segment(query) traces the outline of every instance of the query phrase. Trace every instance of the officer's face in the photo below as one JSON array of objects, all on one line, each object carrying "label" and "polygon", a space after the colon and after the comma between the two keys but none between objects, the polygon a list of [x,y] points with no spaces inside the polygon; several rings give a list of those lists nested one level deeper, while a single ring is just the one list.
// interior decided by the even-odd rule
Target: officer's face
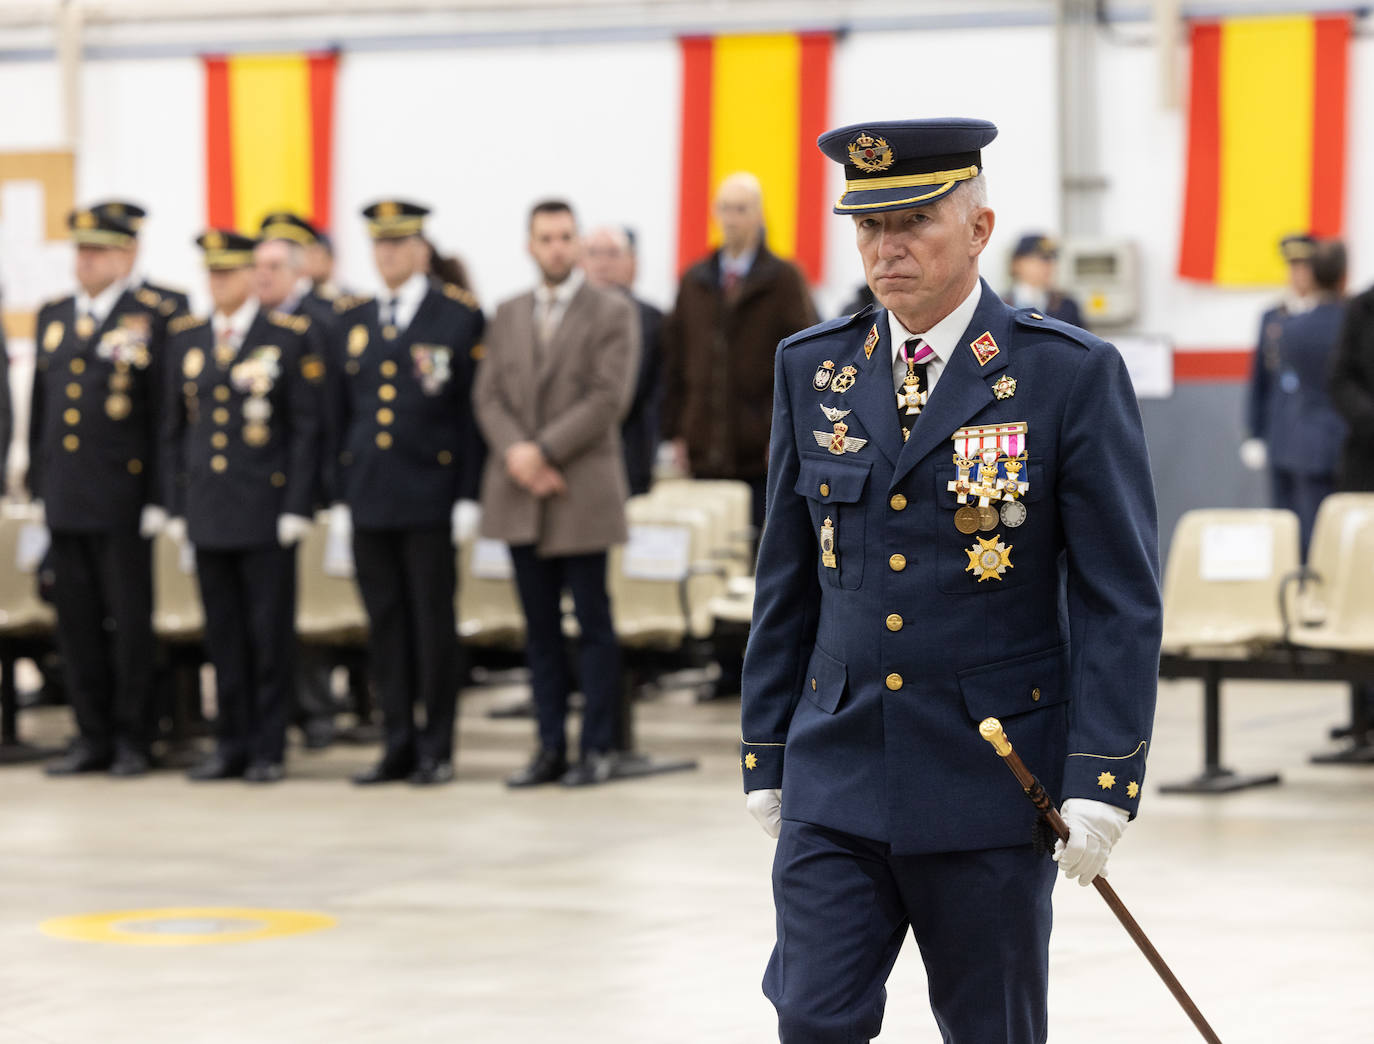
[{"label": "officer's face", "polygon": [[252,292],[254,281],[254,268],[245,266],[226,270],[210,270],[208,279],[211,298],[216,312],[226,315],[236,312],[247,300]]},{"label": "officer's face", "polygon": [[960,193],[955,193],[929,206],[855,216],[857,240],[869,285],[880,303],[895,313],[906,328],[914,332],[926,331],[951,312],[971,290],[977,277],[977,258],[985,248],[994,224],[994,214],[988,207],[970,207]]},{"label": "officer's face", "polygon": [[733,253],[739,253],[748,249],[761,235],[763,228],[763,214],[761,197],[750,186],[740,183],[727,182],[721,189],[714,206],[715,216],[721,228],[723,245]]},{"label": "officer's face", "polygon": [[574,216],[564,211],[535,213],[531,219],[529,249],[546,283],[556,285],[566,280],[580,259],[580,243]]},{"label": "officer's face", "polygon": [[305,274],[314,282],[325,282],[331,278],[334,264],[333,255],[322,245],[315,243],[305,248]]},{"label": "officer's face", "polygon": [[377,269],[385,284],[390,288],[397,288],[423,267],[427,262],[427,249],[417,235],[401,238],[378,239],[374,241],[374,259]]},{"label": "officer's face", "polygon": [[300,248],[280,239],[258,244],[254,251],[254,280],[256,293],[263,306],[275,309],[287,300],[300,276]]},{"label": "officer's face", "polygon": [[125,262],[124,255],[127,251],[112,247],[81,245],[77,247],[76,262],[76,277],[83,290],[91,296],[97,295],[118,279],[123,278]]},{"label": "officer's face", "polygon": [[591,234],[585,244],[583,264],[590,282],[597,287],[627,287],[631,284],[627,277],[632,277],[632,261],[625,243],[608,230],[601,230]]},{"label": "officer's face", "polygon": [[1295,261],[1289,263],[1289,283],[1294,293],[1300,296],[1307,296],[1315,291],[1315,282],[1313,277],[1311,264],[1306,261]]},{"label": "officer's face", "polygon": [[1012,264],[1012,273],[1015,281],[1038,289],[1048,289],[1053,283],[1055,264],[1052,259],[1039,255],[1029,255],[1018,259]]}]

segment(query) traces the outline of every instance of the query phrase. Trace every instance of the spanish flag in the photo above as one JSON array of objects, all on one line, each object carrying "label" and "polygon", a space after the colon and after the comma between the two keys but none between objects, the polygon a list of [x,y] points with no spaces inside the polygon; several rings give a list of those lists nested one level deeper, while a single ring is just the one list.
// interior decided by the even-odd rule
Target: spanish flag
[{"label": "spanish flag", "polygon": [[1286,234],[1308,232],[1319,238],[1340,236],[1344,223],[1349,15],[1247,18],[1193,24],[1191,32],[1192,54],[1185,203],[1179,267],[1179,276],[1226,286],[1275,285],[1285,281],[1285,267],[1277,245]]},{"label": "spanish flag", "polygon": [[820,282],[823,272],[823,229],[830,209],[825,194],[826,160],[816,147],[816,139],[827,127],[833,35],[826,33],[684,37],[680,42],[682,63],[681,174],[679,192],[678,261],[681,272],[720,241],[710,205],[718,185],[729,174],[741,171],[753,172],[762,182],[767,241],[773,252],[795,260],[811,282]]},{"label": "spanish flag", "polygon": [[255,232],[264,216],[274,210],[291,210],[323,228],[330,226],[333,122],[337,53],[205,57],[207,218],[209,226]]}]

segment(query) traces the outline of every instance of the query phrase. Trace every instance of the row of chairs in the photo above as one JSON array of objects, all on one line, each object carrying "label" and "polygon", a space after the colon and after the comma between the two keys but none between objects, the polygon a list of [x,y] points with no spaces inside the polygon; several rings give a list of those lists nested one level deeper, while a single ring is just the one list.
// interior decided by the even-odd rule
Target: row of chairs
[{"label": "row of chairs", "polygon": [[1340,493],[1325,498],[1318,512],[1305,566],[1302,561],[1298,519],[1291,511],[1201,509],[1185,513],[1176,527],[1165,572],[1162,677],[1197,677],[1204,680],[1204,770],[1196,779],[1164,787],[1166,792],[1215,793],[1279,781],[1277,774],[1241,775],[1220,765],[1221,683],[1226,677],[1344,681],[1352,684],[1352,747],[1334,755],[1318,755],[1314,761],[1374,761],[1360,686],[1374,679],[1374,493]]}]

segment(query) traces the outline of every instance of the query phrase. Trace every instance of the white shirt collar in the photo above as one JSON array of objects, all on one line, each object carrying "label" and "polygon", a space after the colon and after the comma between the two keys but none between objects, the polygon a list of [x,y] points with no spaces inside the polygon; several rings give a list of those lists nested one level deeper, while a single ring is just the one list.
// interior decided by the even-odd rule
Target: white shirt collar
[{"label": "white shirt collar", "polygon": [[958,344],[958,340],[967,328],[981,299],[982,282],[979,278],[964,301],[928,331],[922,333],[907,330],[892,310],[888,311],[893,363],[900,357],[904,343],[913,336],[919,336],[933,351],[942,365],[949,360]]},{"label": "white shirt collar", "polygon": [[259,308],[259,301],[251,295],[235,312],[228,316],[216,311],[211,319],[216,339],[232,338],[237,342],[245,336],[254,319]]},{"label": "white shirt collar", "polygon": [[536,297],[544,306],[555,305],[566,308],[585,281],[585,272],[579,268],[574,268],[570,275],[561,283],[554,287],[550,287],[542,281],[536,289]]},{"label": "white shirt collar", "polygon": [[93,298],[87,295],[84,290],[78,291],[76,298],[76,309],[78,317],[82,315],[91,315],[98,324],[102,324],[108,316],[121,296],[130,285],[127,280],[117,280]]},{"label": "white shirt collar", "polygon": [[390,299],[394,297],[398,299],[395,321],[398,326],[404,328],[409,326],[429,289],[429,279],[427,273],[418,270],[395,290],[384,287],[379,295],[383,316],[386,313]]},{"label": "white shirt collar", "polygon": [[737,256],[731,256],[722,248],[720,256],[720,264],[722,275],[733,273],[742,279],[746,276],[752,267],[758,252],[757,247]]}]

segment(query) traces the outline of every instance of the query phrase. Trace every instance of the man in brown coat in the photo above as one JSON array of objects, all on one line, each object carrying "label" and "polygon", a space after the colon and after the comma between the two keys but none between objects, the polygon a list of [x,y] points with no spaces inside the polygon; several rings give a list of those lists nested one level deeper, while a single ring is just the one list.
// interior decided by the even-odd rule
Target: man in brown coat
[{"label": "man in brown coat", "polygon": [[[539,286],[500,305],[486,335],[486,356],[478,372],[474,395],[476,418],[489,449],[481,493],[483,536],[508,542],[527,627],[527,657],[531,671],[540,746],[529,765],[507,781],[513,787],[561,781],[568,785],[602,782],[611,775],[620,701],[621,662],[606,585],[607,549],[626,540],[626,480],[619,426],[635,389],[639,349],[638,321],[631,302],[622,294],[590,287],[578,265],[580,246],[574,212],[561,200],[538,203],[531,212],[529,250],[542,274]],[[572,676],[564,653],[560,603],[564,589],[571,590],[580,631],[580,682],[585,699],[580,762],[569,769],[564,726]]]},{"label": "man in brown coat", "polygon": [[665,363],[663,407],[664,437],[674,441],[680,465],[696,478],[747,480],[753,489],[754,524],[761,527],[772,399],[774,350],[782,339],[817,322],[817,314],[800,270],[771,253],[765,244],[761,189],[754,175],[739,172],[723,180],[714,207],[723,238],[722,247],[688,269],[682,278],[675,307],[664,332]]}]

